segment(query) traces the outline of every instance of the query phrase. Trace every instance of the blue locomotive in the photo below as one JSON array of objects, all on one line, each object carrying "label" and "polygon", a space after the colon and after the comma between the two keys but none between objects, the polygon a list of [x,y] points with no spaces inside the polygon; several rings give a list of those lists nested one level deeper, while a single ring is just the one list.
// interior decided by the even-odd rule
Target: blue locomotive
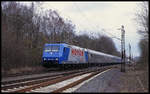
[{"label": "blue locomotive", "polygon": [[54,66],[61,65],[65,66],[63,65],[97,65],[102,64],[100,65],[107,64],[117,64],[121,63],[121,58],[116,56],[111,55],[96,51],[84,48],[83,48],[76,46],[63,43],[61,44],[45,44],[43,52],[42,61],[42,65],[45,67],[49,67]]}]

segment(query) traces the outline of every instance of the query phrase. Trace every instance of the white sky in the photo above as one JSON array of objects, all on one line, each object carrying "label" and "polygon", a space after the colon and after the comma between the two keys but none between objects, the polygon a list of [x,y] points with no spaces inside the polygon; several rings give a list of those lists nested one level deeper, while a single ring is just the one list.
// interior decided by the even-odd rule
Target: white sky
[{"label": "white sky", "polygon": [[[121,36],[121,30],[116,30],[122,26],[120,25],[124,25],[126,33],[125,37],[126,45],[126,53],[128,56],[128,46],[130,42],[132,50],[134,56],[138,56],[140,55],[140,51],[138,47],[138,43],[140,39],[140,35],[137,33],[137,29],[138,25],[134,19],[136,18],[135,13],[137,9],[137,4],[142,2],[129,1],[127,2],[118,2],[114,1],[110,2],[69,2],[60,2],[56,1],[58,2],[42,2],[44,3],[42,6],[43,9],[52,9],[57,10],[57,11],[60,15],[61,16],[66,19],[67,18],[72,21],[72,23],[76,25],[76,33],[79,34],[85,33],[92,34],[93,32],[97,32],[101,34],[105,34],[109,36],[111,36],[110,35],[101,30],[104,29],[105,29],[105,31],[110,33],[120,38]],[[113,38],[114,41],[116,45],[118,51],[120,51],[121,47],[120,41],[116,39]],[[81,32],[85,30],[87,31],[85,32]]]}]

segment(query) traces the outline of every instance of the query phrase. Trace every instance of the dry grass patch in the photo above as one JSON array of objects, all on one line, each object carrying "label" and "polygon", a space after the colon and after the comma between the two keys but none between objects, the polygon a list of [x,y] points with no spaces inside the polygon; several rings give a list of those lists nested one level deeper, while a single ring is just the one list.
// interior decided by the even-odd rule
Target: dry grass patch
[{"label": "dry grass patch", "polygon": [[5,70],[6,71],[2,70],[2,76],[6,77],[4,76],[6,76],[18,74],[24,75],[25,74],[38,73],[44,70],[45,69],[41,66],[31,67],[26,66],[24,67],[18,68],[14,68],[7,71]]}]

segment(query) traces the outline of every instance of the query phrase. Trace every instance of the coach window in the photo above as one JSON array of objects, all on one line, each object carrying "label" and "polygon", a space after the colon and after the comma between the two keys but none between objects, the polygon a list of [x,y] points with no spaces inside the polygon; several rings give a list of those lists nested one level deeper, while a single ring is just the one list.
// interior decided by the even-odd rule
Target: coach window
[{"label": "coach window", "polygon": [[93,57],[92,53],[91,55],[90,53],[90,57]]}]

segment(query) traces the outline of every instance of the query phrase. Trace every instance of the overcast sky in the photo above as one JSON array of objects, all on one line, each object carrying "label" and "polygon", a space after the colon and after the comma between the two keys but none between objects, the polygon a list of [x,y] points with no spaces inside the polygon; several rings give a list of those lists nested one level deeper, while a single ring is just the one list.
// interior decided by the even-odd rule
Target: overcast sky
[{"label": "overcast sky", "polygon": [[[128,56],[128,46],[130,42],[132,50],[134,56],[138,56],[140,55],[140,51],[138,45],[139,39],[140,41],[140,36],[137,32],[137,25],[138,25],[134,19],[136,18],[135,13],[137,9],[137,4],[142,2],[119,2],[114,1],[110,2],[65,2],[60,2],[56,1],[58,2],[43,2],[44,4],[42,5],[43,9],[52,9],[57,10],[57,11],[60,15],[61,16],[66,19],[67,18],[72,21],[73,25],[74,23],[76,27],[76,34],[80,34],[85,33],[92,35],[92,33],[96,33],[105,34],[111,37],[111,35],[107,33],[105,33],[108,32],[114,35],[119,38],[121,37],[121,30],[116,30],[122,26],[120,25],[124,25],[126,33],[125,32],[126,49],[126,53]],[[120,41],[114,38],[113,39],[113,40],[115,43],[118,51],[120,51],[121,47]],[[86,31],[85,30],[90,32],[83,32],[81,31]],[[105,32],[103,31],[103,30],[107,31]]]}]

